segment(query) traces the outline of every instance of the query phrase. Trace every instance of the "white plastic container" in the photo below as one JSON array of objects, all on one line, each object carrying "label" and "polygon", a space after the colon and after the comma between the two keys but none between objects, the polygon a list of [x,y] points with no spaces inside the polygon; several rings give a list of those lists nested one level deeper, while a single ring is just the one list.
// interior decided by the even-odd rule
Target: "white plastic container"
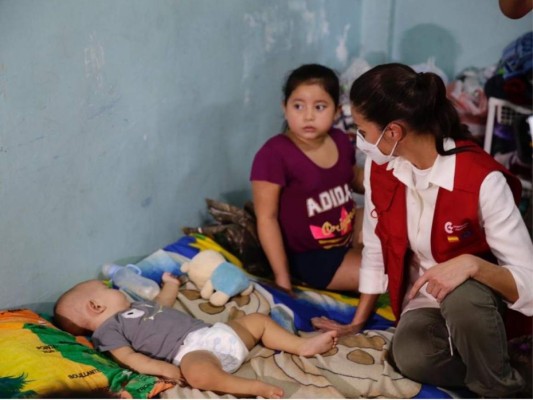
[{"label": "white plastic container", "polygon": [[128,264],[126,267],[113,264],[104,264],[102,268],[102,272],[105,277],[111,279],[114,285],[130,294],[135,300],[139,300],[143,299],[147,300],[151,300],[159,294],[160,288],[156,282],[150,279],[141,276],[141,270],[136,266],[132,264]]}]

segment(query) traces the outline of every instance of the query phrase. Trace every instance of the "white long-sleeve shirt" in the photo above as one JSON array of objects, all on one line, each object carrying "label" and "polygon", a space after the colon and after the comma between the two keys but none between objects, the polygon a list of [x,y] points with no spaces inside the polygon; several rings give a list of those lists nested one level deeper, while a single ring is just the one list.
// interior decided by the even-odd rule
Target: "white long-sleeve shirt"
[{"label": "white long-sleeve shirt", "polygon": [[[479,200],[479,217],[481,225],[485,231],[486,239],[499,265],[509,270],[513,276],[517,286],[519,298],[515,303],[508,303],[508,307],[529,316],[533,315],[533,244],[519,211],[514,202],[512,193],[502,173],[495,171],[487,176],[481,186]],[[406,186],[407,221],[409,245],[414,254],[413,261],[410,266],[408,293],[414,282],[427,270],[437,264],[431,253],[431,237],[436,198],[440,187],[453,191],[455,171],[455,156],[439,156],[431,168],[426,170],[419,170],[406,160],[399,157],[389,162],[387,169],[392,169],[395,177]],[[387,290],[388,278],[384,271],[381,243],[375,232],[377,220],[372,212],[375,208],[371,200],[370,173],[371,159],[367,157],[364,176],[365,194],[365,215],[363,225],[363,240],[364,244],[359,287],[359,292],[371,294],[383,293]],[[427,293],[425,284],[412,301],[404,299],[403,312],[422,307],[440,307],[434,297]],[[449,139],[444,144],[445,150],[455,147],[454,141]]]}]

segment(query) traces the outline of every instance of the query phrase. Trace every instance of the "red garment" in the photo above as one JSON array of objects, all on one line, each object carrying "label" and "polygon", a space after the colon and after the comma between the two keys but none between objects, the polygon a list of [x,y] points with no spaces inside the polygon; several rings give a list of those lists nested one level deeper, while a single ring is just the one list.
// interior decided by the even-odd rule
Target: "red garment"
[{"label": "red garment", "polygon": [[[494,171],[503,172],[511,188],[516,204],[520,200],[521,190],[520,181],[499,163],[473,142],[457,141],[457,147],[471,145],[471,149],[456,154],[456,170],[453,192],[439,187],[433,220],[431,244],[433,258],[440,263],[462,254],[472,254],[493,262],[495,261],[478,218],[479,196],[481,185],[488,174]],[[385,271],[389,280],[388,286],[392,310],[398,322],[401,312],[402,301],[405,295],[408,281],[407,276],[411,254],[408,241],[406,201],[406,187],[394,177],[392,170],[387,170],[387,164],[380,166],[372,162],[371,175],[372,201],[375,207],[374,213],[378,218],[376,233],[381,242]],[[457,171],[467,171],[467,173],[457,173]]]}]

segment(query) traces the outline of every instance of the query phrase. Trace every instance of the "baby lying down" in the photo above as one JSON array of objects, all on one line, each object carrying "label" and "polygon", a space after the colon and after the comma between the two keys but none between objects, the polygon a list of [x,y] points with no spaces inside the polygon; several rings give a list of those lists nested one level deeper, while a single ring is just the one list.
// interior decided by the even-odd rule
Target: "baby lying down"
[{"label": "baby lying down", "polygon": [[331,331],[304,338],[287,331],[267,316],[259,313],[249,314],[228,322],[211,325],[172,308],[179,290],[180,281],[168,272],[163,275],[163,286],[160,293],[153,301],[131,302],[123,292],[107,287],[102,281],[90,280],[78,284],[63,294],[56,303],[54,310],[56,324],[67,332],[78,335],[87,331],[92,332],[92,340],[97,350],[110,352],[116,360],[127,367],[140,373],[159,376],[174,380],[181,385],[186,383],[194,388],[239,396],[261,396],[267,398],[281,398],[284,394],[282,389],[256,379],[248,379],[232,375],[245,360],[250,350],[259,342],[268,348],[307,357],[327,352],[337,345],[336,331]]}]

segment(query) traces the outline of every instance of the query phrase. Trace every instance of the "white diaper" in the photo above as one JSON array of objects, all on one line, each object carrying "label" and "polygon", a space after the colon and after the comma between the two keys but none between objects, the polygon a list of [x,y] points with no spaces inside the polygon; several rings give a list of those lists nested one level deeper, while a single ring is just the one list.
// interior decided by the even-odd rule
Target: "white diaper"
[{"label": "white diaper", "polygon": [[244,343],[232,328],[225,324],[217,322],[212,327],[205,327],[198,330],[194,331],[187,335],[173,361],[174,364],[179,366],[183,357],[191,351],[202,350],[208,351],[214,354],[220,361],[224,370],[229,373],[233,373],[239,368],[246,358],[249,352]]}]

